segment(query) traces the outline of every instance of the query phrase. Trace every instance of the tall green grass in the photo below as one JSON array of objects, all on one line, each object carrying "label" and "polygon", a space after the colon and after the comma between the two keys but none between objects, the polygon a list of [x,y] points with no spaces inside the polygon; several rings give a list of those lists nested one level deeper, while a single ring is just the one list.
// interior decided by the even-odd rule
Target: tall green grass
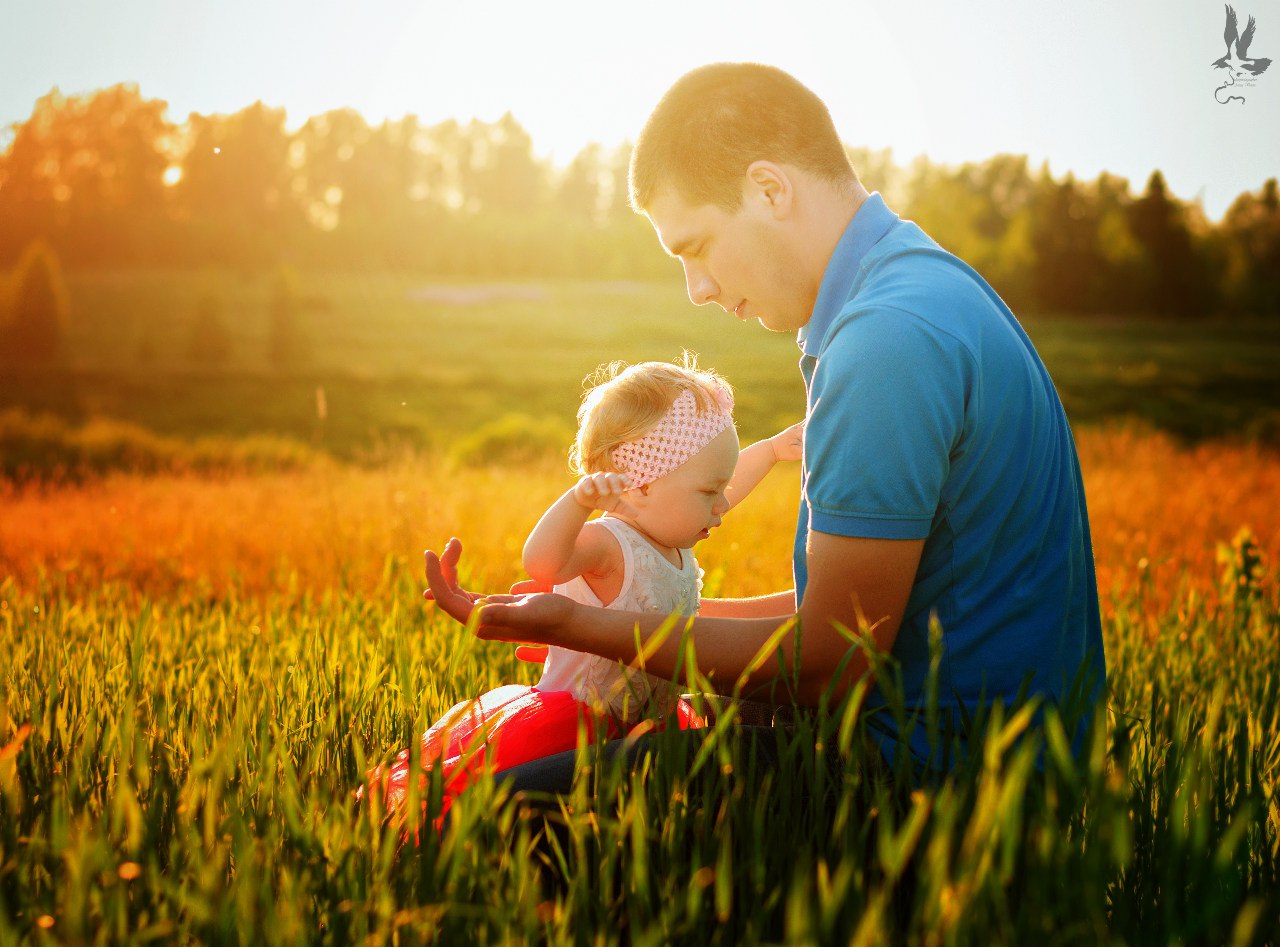
[{"label": "tall green grass", "polygon": [[[1140,586],[1122,594],[1106,632],[1111,686],[1078,760],[1068,747],[1071,723],[1049,713],[1040,726],[1033,707],[995,707],[974,732],[967,761],[948,776],[915,781],[879,762],[862,717],[839,705],[776,734],[782,766],[762,767],[734,737],[729,714],[695,746],[672,743],[634,772],[597,759],[549,821],[504,803],[504,788],[484,780],[455,805],[448,834],[423,829],[415,842],[351,799],[366,770],[394,754],[453,702],[531,675],[505,645],[479,643],[435,612],[421,613],[417,582],[391,567],[373,593],[283,594],[265,601],[229,595],[211,604],[144,603],[125,585],[79,593],[0,585],[0,943],[468,944],[1211,944],[1262,945],[1280,941],[1280,600],[1246,536],[1225,553],[1222,604],[1188,593],[1163,615],[1150,612]],[[424,793],[429,817],[439,804],[438,783]]]}]

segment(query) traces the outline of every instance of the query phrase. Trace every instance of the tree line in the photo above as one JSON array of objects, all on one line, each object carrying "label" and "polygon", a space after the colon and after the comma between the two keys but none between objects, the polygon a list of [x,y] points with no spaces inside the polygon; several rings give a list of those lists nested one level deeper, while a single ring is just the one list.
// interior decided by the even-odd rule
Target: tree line
[{"label": "tree line", "polygon": [[[64,96],[55,89],[37,101],[30,117],[0,137],[0,267],[13,267],[35,245],[47,246],[67,268],[154,266],[379,270],[427,275],[495,278],[557,276],[636,278],[672,272],[645,222],[630,211],[625,198],[629,147],[586,146],[565,168],[535,158],[529,134],[510,113],[495,121],[424,123],[413,115],[372,125],[354,110],[327,111],[290,132],[284,111],[258,102],[230,115],[191,115],[181,126],[166,118],[167,104],[124,84],[80,96]],[[1276,316],[1280,311],[1280,199],[1275,178],[1238,197],[1220,223],[1209,222],[1198,203],[1179,201],[1156,170],[1136,194],[1126,180],[1105,173],[1092,181],[1056,177],[1021,156],[1003,155],[953,168],[922,159],[901,168],[886,151],[850,148],[850,156],[868,188],[884,190],[893,207],[980,270],[1015,307],[1071,313],[1145,313],[1188,318],[1221,314]]]}]

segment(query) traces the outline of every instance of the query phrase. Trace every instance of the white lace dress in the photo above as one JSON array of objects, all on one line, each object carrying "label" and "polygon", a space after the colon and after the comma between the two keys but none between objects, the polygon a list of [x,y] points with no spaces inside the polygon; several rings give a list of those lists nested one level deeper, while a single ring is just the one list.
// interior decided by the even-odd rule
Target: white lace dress
[{"label": "white lace dress", "polygon": [[[581,576],[554,587],[554,591],[584,605],[628,612],[688,615],[697,614],[703,575],[690,549],[680,550],[682,566],[674,566],[635,529],[617,518],[604,516],[595,521],[606,527],[621,545],[624,567],[621,590],[611,603],[604,605]],[[646,716],[664,715],[674,709],[680,690],[665,680],[599,656],[551,646],[537,689],[544,692],[567,690],[580,699],[601,707],[628,724]]]}]

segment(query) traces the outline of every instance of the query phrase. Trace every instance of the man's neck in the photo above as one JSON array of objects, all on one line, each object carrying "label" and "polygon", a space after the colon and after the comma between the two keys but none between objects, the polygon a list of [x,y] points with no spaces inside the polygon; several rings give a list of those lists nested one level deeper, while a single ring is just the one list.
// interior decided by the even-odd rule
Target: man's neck
[{"label": "man's neck", "polygon": [[825,182],[813,182],[814,199],[809,202],[812,217],[809,229],[811,240],[809,251],[806,255],[813,262],[810,277],[813,282],[815,296],[824,276],[832,254],[856,214],[870,196],[861,183],[855,180],[852,185],[845,187],[835,187]]}]

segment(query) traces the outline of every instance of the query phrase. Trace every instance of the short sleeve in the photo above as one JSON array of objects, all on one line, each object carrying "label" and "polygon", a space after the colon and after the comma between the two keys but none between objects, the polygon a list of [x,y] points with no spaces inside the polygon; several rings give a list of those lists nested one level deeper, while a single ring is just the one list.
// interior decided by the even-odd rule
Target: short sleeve
[{"label": "short sleeve", "polygon": [[805,493],[810,513],[809,529],[844,536],[892,539],[926,539],[941,504],[952,455],[962,437],[972,359],[957,339],[912,313],[885,306],[871,310],[845,314],[834,325],[818,357],[809,389],[809,413],[805,438]]}]

